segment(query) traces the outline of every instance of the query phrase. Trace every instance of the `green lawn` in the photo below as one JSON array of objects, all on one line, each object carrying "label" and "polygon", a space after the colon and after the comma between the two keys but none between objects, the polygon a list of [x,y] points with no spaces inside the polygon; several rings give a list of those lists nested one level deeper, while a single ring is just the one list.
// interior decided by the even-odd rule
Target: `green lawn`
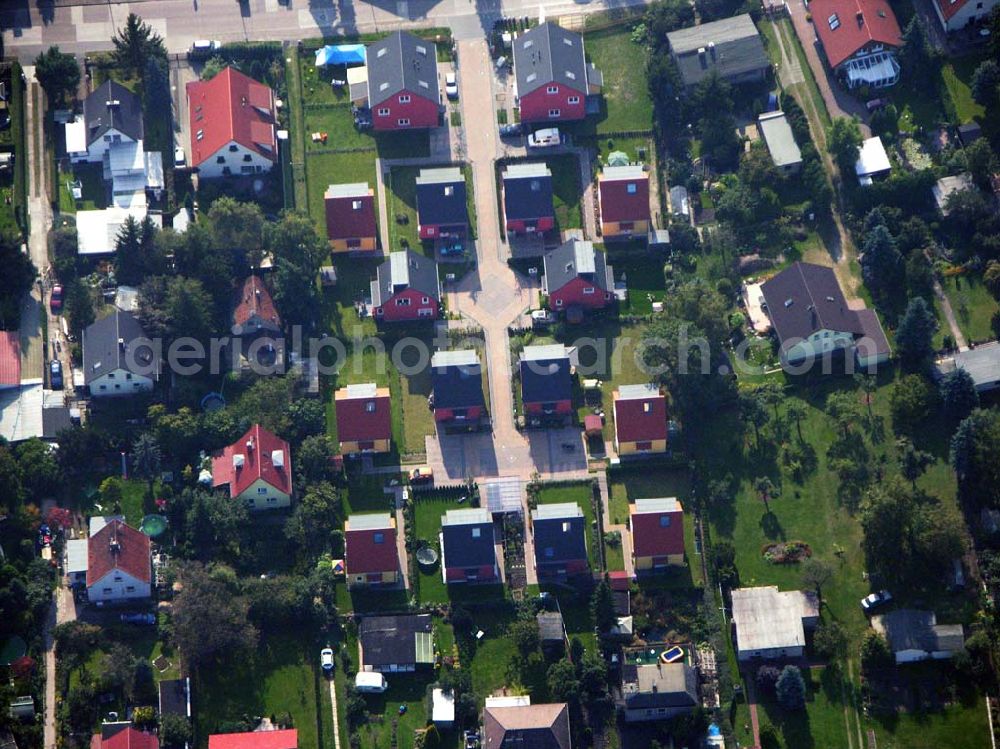
[{"label": "green lawn", "polygon": [[[455,509],[468,505],[459,505],[457,496],[428,496],[423,493],[418,492],[411,495],[414,503],[415,527],[415,536],[418,541],[425,541],[430,546],[438,550],[440,559],[440,546],[439,537],[442,515],[449,509]],[[448,586],[443,582],[441,574],[441,561],[430,570],[426,572],[417,565],[418,577],[416,586],[418,598],[422,603],[447,603],[449,599]]]},{"label": "green lawn", "polygon": [[[346,103],[320,107],[314,106],[304,109],[304,132],[307,157],[315,151],[334,149],[340,150],[359,149],[375,150],[376,142],[370,131],[363,132],[356,129],[350,104]],[[324,133],[328,136],[326,142],[312,140],[312,133]]]},{"label": "green lawn", "polygon": [[[942,286],[950,302],[961,330],[969,341],[983,342],[994,338],[991,326],[991,319],[1000,308],[979,277],[965,275],[945,277],[942,281]],[[944,332],[948,332],[946,324],[943,323]]]},{"label": "green lawn", "polygon": [[[365,694],[370,716],[369,722],[357,730],[356,734],[361,740],[361,745],[367,749],[389,749],[394,746],[400,749],[409,749],[414,746],[414,731],[425,727],[428,717],[424,700],[427,687],[434,678],[429,674],[411,674],[396,673],[387,675],[388,689],[384,694]],[[443,746],[457,746],[458,734],[442,732]],[[406,712],[400,715],[399,707],[406,705]],[[393,743],[393,725],[395,725],[396,741]]]},{"label": "green lawn", "polygon": [[557,229],[561,231],[572,228],[583,228],[582,216],[580,203],[582,195],[579,160],[575,154],[568,154],[549,158],[545,161],[552,173],[553,193],[553,200]]},{"label": "green lawn", "polygon": [[991,745],[985,702],[981,697],[967,705],[958,704],[947,707],[940,712],[917,714],[902,713],[884,725],[875,721],[875,729],[879,747],[885,749],[934,749],[945,746],[949,749],[975,749]]},{"label": "green lawn", "polygon": [[[357,182],[367,182],[376,193],[376,151],[365,151],[322,153],[311,154],[306,161],[306,183],[308,198],[308,211],[316,222],[322,236],[326,236],[326,229],[324,203],[324,193],[330,184]],[[376,196],[376,213],[378,213],[378,201]]]},{"label": "green lawn", "polygon": [[610,512],[612,523],[624,523],[628,517],[628,504],[639,498],[674,497],[684,506],[690,498],[690,488],[689,471],[684,468],[671,468],[633,464],[609,474],[610,483],[609,487],[611,502]]},{"label": "green lawn", "polygon": [[976,68],[984,59],[979,56],[970,56],[947,61],[942,65],[941,72],[942,82],[950,98],[960,124],[968,123],[985,117],[985,108],[976,102],[972,96],[970,84],[972,76]]},{"label": "green lawn", "polygon": [[622,314],[647,315],[652,312],[652,302],[663,301],[666,294],[666,285],[663,269],[664,263],[660,258],[649,255],[644,246],[636,243],[621,243],[613,242],[605,246],[616,281],[625,278],[628,292],[626,301],[618,304]]},{"label": "green lawn", "polygon": [[333,746],[332,721],[327,683],[320,674],[317,661],[317,645],[310,632],[291,632],[284,635],[271,634],[262,640],[252,656],[240,658],[216,668],[200,670],[194,674],[193,690],[196,700],[195,725],[199,746],[204,746],[208,735],[216,732],[221,722],[242,720],[247,715],[273,715],[289,712],[298,731],[300,749],[329,749]]},{"label": "green lawn", "polygon": [[[402,166],[404,167],[393,167],[386,176],[387,206],[390,249],[395,250],[403,249],[405,243],[416,252],[425,254],[424,246],[419,237],[419,219],[417,211],[416,180],[421,167]],[[401,223],[398,219],[405,216],[405,221]]]},{"label": "green lawn", "polygon": [[538,495],[538,504],[574,503],[580,507],[584,515],[586,528],[586,542],[589,562],[592,570],[598,570],[600,566],[597,551],[594,547],[594,538],[592,530],[595,526],[595,519],[592,498],[592,488],[589,482],[555,486],[543,486]]},{"label": "green lawn", "polygon": [[646,130],[652,127],[653,107],[644,75],[648,54],[644,45],[631,41],[631,29],[627,26],[619,26],[586,34],[584,44],[587,56],[603,74],[604,81],[601,113],[594,121],[597,133],[623,131]]},{"label": "green lawn", "polygon": [[852,745],[848,742],[847,729],[844,717],[841,687],[841,680],[833,670],[823,668],[803,669],[807,690],[806,711],[784,711],[774,700],[763,701],[758,706],[758,717],[761,725],[770,724],[774,726],[788,749],[803,747],[845,747]]}]

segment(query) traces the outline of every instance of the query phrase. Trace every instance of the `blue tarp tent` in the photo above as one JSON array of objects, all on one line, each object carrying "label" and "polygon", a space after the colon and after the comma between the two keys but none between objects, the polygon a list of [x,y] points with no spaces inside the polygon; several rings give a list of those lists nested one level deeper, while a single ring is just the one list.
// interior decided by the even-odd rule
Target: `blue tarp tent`
[{"label": "blue tarp tent", "polygon": [[366,60],[365,46],[360,44],[347,44],[343,45],[327,45],[315,52],[315,67],[338,64],[351,65],[364,65]]}]

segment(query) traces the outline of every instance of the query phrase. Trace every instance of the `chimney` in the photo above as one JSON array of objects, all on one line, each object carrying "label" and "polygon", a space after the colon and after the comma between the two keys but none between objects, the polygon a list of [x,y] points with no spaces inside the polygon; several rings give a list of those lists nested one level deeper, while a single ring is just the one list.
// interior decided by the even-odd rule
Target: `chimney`
[{"label": "chimney", "polygon": [[125,350],[125,343],[124,338],[119,337],[121,338],[118,338],[118,345],[120,350],[123,351]]},{"label": "chimney", "polygon": [[864,21],[863,12],[859,11],[856,13],[856,17],[859,28],[863,26],[864,25]]},{"label": "chimney", "polygon": [[699,59],[702,69],[707,69],[707,65],[706,50],[703,46],[698,49],[698,55]]},{"label": "chimney", "polygon": [[252,452],[254,448],[254,442],[252,438],[246,441],[246,449],[248,452]]},{"label": "chimney", "polygon": [[710,41],[708,45],[709,52],[713,61],[716,60],[716,56],[715,43]]}]

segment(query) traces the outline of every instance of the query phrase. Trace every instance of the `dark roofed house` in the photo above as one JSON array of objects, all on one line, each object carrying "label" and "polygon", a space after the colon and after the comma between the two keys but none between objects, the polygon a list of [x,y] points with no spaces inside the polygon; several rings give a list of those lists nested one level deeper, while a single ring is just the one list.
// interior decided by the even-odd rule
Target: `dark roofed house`
[{"label": "dark roofed house", "polygon": [[620,704],[627,722],[660,720],[691,712],[699,705],[697,672],[686,662],[658,663],[645,665],[627,664],[622,667],[622,699]]},{"label": "dark roofed house", "polygon": [[721,77],[733,84],[763,81],[770,67],[770,63],[757,30],[749,13],[674,31],[667,34],[671,55],[680,72],[683,83],[687,86],[694,86],[714,71]]},{"label": "dark roofed house", "polygon": [[120,396],[152,390],[154,382],[159,379],[159,362],[156,358],[151,344],[137,319],[130,313],[115,309],[110,314],[93,323],[84,330],[82,338],[84,381],[93,397]]},{"label": "dark roofed house", "polygon": [[464,238],[468,229],[467,194],[464,174],[459,166],[442,168],[422,169],[416,178],[416,200],[419,225],[418,230],[420,239],[427,240],[456,236]]},{"label": "dark roofed house", "polygon": [[378,231],[375,207],[374,190],[365,182],[329,185],[324,195],[324,205],[328,240],[333,252],[367,252],[377,249]]},{"label": "dark roofed house", "polygon": [[595,249],[591,241],[571,239],[544,255],[543,294],[548,295],[551,307],[556,310],[563,310],[574,306],[592,310],[605,308],[615,300],[613,270],[605,253]]},{"label": "dark roofed house", "polygon": [[544,162],[526,162],[509,164],[502,174],[502,191],[505,231],[510,234],[529,234],[549,231],[555,227],[555,216],[553,202],[552,174]]},{"label": "dark roofed house", "polygon": [[531,514],[535,551],[535,563],[539,581],[562,580],[575,576],[589,573],[586,539],[587,530],[584,514],[576,503],[540,504]]},{"label": "dark roofed house", "polygon": [[641,164],[606,166],[598,176],[598,188],[601,234],[605,240],[618,239],[627,239],[644,236],[650,231],[650,209],[649,176]]},{"label": "dark roofed house", "polygon": [[484,737],[484,749],[572,749],[568,705],[564,703],[534,705],[500,706],[486,705],[483,715]]},{"label": "dark roofed house", "polygon": [[601,86],[601,75],[585,58],[583,37],[576,33],[565,29],[552,22],[545,22],[519,35],[513,43],[515,90],[519,106],[521,121],[529,123],[578,121],[586,117],[586,99],[589,94],[599,93]]},{"label": "dark roofed house", "polygon": [[177,678],[179,679],[161,680],[158,684],[158,708],[161,716],[170,714],[188,718],[191,717],[190,678]]},{"label": "dark roofed house", "polygon": [[431,616],[427,614],[415,615],[377,616],[363,618],[358,627],[358,636],[361,653],[361,670],[384,673],[411,672],[421,668],[431,668],[434,663],[434,653]]},{"label": "dark roofed house", "polygon": [[446,426],[475,427],[485,414],[485,400],[482,381],[482,370],[476,350],[440,351],[434,354],[431,361],[433,388],[433,405],[435,421]]},{"label": "dark roofed house", "polygon": [[385,131],[437,127],[439,121],[440,99],[435,43],[421,39],[405,31],[398,31],[368,46],[366,54],[368,85],[368,101],[375,131]]},{"label": "dark roofed house", "polygon": [[961,624],[949,625],[938,625],[934,612],[908,609],[900,609],[885,614],[872,617],[872,626],[876,631],[885,636],[898,664],[916,662],[926,660],[947,660],[964,647],[964,630]]},{"label": "dark roofed house", "polygon": [[388,513],[351,514],[345,522],[344,536],[346,577],[349,587],[396,584],[400,567],[399,553],[396,541],[396,529],[395,518]]},{"label": "dark roofed house", "polygon": [[761,285],[761,289],[768,314],[781,343],[781,359],[791,365],[819,359],[839,350],[854,356],[859,366],[866,368],[887,361],[890,353],[888,341],[874,311],[850,309],[832,268],[803,262],[797,262]]},{"label": "dark roofed house", "polygon": [[374,382],[348,385],[336,391],[334,399],[338,441],[342,454],[373,453],[382,453],[389,452],[391,439],[391,411],[390,392],[388,387],[378,387]]},{"label": "dark roofed house", "polygon": [[946,374],[957,369],[961,369],[967,372],[971,378],[977,391],[983,393],[1000,388],[1000,342],[993,342],[981,344],[964,351],[957,352],[952,356],[936,363],[937,376],[942,377]]},{"label": "dark roofed house", "polygon": [[484,582],[490,583],[499,581],[499,574],[494,539],[492,516],[486,508],[449,509],[442,518],[441,544],[442,554],[442,566],[446,583]]},{"label": "dark roofed house", "polygon": [[829,65],[850,89],[861,87],[877,88],[895,85],[900,75],[900,67],[894,51],[902,46],[902,35],[892,7],[887,0],[815,0],[810,6],[814,28],[823,48]]},{"label": "dark roofed house", "polygon": [[559,657],[565,652],[566,642],[566,633],[562,615],[558,612],[543,611],[536,614],[536,619],[541,646],[546,655],[552,657]]},{"label": "dark roofed house", "polygon": [[378,267],[376,279],[371,282],[372,304],[375,318],[380,321],[391,322],[437,319],[441,295],[440,282],[435,261],[411,250],[391,251],[389,258]]},{"label": "dark roofed house", "polygon": [[522,401],[526,418],[531,423],[552,420],[564,421],[572,412],[572,386],[571,367],[568,353],[565,346],[560,344],[537,346],[527,346],[522,350],[519,369],[521,384]]},{"label": "dark roofed house", "polygon": [[77,161],[101,162],[111,144],[117,142],[137,142],[142,140],[144,135],[142,108],[140,97],[116,81],[109,79],[91,93],[85,100],[83,104],[87,151],[77,154]]}]

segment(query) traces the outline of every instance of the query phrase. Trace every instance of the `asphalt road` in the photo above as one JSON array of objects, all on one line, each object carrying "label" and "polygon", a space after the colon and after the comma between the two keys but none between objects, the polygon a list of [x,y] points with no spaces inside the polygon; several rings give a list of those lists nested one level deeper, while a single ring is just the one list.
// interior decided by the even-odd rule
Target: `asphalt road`
[{"label": "asphalt road", "polygon": [[527,0],[376,0],[372,2],[320,0],[238,0],[147,0],[143,2],[64,6],[33,0],[7,0],[0,11],[0,21],[5,53],[28,61],[52,44],[79,55],[110,48],[113,31],[121,26],[130,11],[137,13],[165,38],[169,52],[185,52],[195,39],[213,38],[225,42],[252,40],[291,40],[434,25],[449,26],[457,39],[479,38],[500,16],[559,16],[594,12],[609,8],[644,4],[644,0],[558,0],[546,4]]}]

